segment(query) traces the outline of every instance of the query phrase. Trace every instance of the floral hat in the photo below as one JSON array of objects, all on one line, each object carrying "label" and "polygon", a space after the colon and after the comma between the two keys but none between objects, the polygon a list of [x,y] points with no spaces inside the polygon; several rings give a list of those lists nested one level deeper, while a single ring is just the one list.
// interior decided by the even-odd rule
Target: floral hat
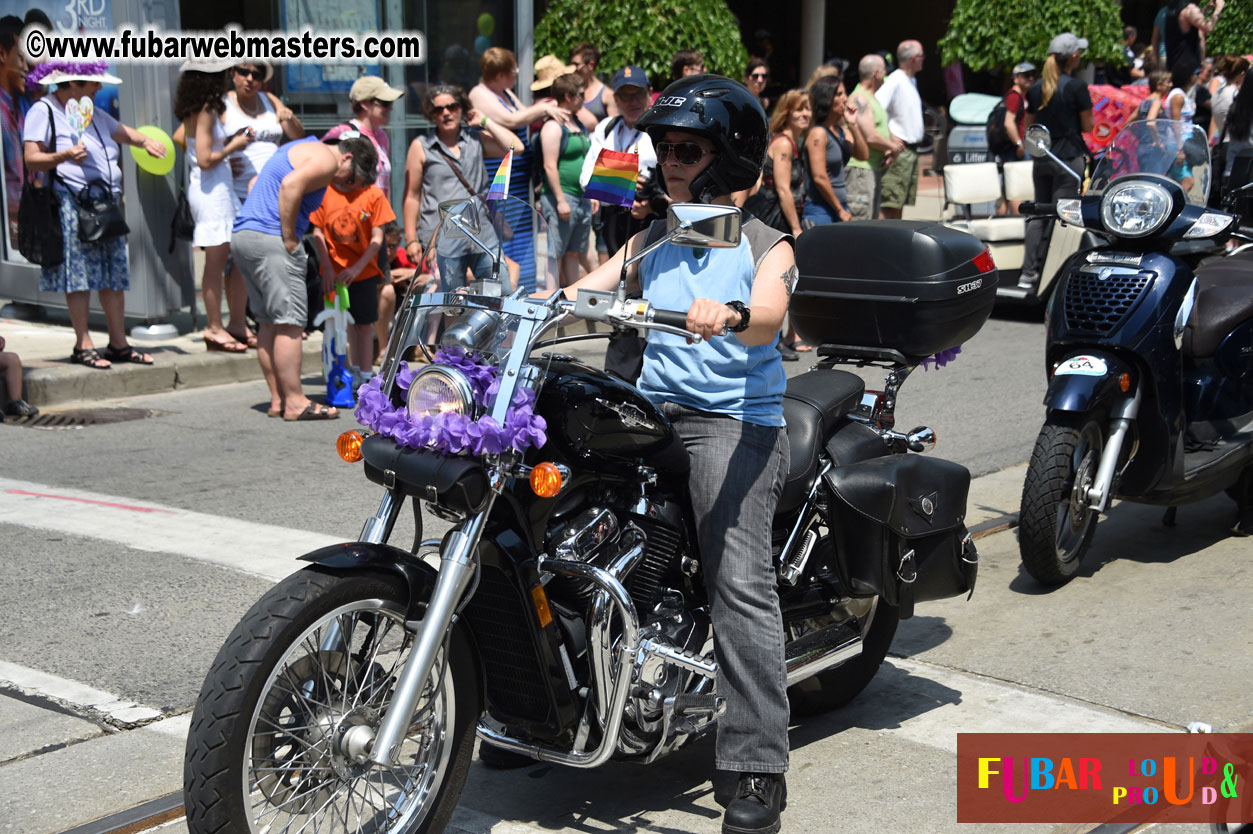
[{"label": "floral hat", "polygon": [[109,84],[122,84],[122,79],[107,72],[109,65],[105,62],[77,62],[61,60],[50,60],[35,67],[27,76],[27,83],[50,85],[74,81],[91,81]]}]

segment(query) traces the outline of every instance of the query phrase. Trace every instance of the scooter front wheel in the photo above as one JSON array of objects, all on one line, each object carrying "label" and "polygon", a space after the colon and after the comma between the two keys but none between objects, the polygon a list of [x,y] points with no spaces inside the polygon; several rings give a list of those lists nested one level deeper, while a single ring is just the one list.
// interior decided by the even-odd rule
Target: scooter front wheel
[{"label": "scooter front wheel", "polygon": [[1104,444],[1102,424],[1091,415],[1083,415],[1076,419],[1062,415],[1050,415],[1039,433],[1028,469],[1021,501],[1019,531],[1020,556],[1026,572],[1044,585],[1060,585],[1074,577],[1094,534],[1098,513],[1088,507],[1088,490],[1094,483]]},{"label": "scooter front wheel", "polygon": [[185,797],[188,827],[192,834],[310,832],[405,834],[443,830],[456,805],[470,765],[478,710],[477,678],[465,638],[455,631],[441,652],[393,764],[383,768],[368,761],[373,736],[392,699],[395,684],[413,647],[413,634],[404,627],[408,589],[397,575],[367,573],[337,574],[313,566],[286,578],[258,601],[232,632],[209,672],[192,717],[185,763]]}]

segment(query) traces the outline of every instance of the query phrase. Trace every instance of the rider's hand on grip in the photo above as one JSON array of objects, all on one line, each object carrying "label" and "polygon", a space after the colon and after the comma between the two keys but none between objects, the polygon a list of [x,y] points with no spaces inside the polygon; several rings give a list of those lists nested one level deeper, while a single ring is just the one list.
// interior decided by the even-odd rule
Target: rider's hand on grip
[{"label": "rider's hand on grip", "polygon": [[659,309],[653,309],[652,318],[654,322],[686,330],[688,314],[684,312]]}]

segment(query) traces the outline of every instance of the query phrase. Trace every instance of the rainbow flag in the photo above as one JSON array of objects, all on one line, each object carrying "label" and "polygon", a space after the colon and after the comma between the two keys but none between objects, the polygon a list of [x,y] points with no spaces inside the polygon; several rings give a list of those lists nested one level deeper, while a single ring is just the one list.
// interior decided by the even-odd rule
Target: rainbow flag
[{"label": "rainbow flag", "polygon": [[513,149],[510,150],[502,161],[494,177],[486,196],[486,200],[503,200],[508,196],[510,183],[513,154]]},{"label": "rainbow flag", "polygon": [[627,207],[631,207],[636,187],[636,181],[638,174],[638,154],[602,149],[597,159],[584,194],[587,198],[599,200],[606,204]]}]

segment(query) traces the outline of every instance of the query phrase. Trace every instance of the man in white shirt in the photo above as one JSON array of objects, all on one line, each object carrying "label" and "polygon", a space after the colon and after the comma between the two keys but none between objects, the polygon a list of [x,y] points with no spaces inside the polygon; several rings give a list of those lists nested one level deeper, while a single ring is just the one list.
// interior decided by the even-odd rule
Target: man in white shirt
[{"label": "man in white shirt", "polygon": [[876,98],[888,114],[890,134],[904,142],[904,147],[883,173],[881,212],[883,219],[901,219],[903,206],[915,204],[918,179],[918,160],[917,147],[925,137],[922,102],[917,90],[916,75],[922,68],[925,56],[921,43],[915,40],[907,40],[900,44],[897,51],[898,69],[891,73],[875,94]]},{"label": "man in white shirt", "polygon": [[[651,87],[646,73],[637,66],[625,66],[613,76],[610,86],[620,115],[606,118],[597,125],[591,136],[591,147],[585,158],[580,178],[581,185],[586,189],[602,149],[638,154],[639,179],[647,179],[656,164],[656,157],[652,142],[647,133],[634,129],[635,122],[649,109],[651,98]],[[601,231],[611,257],[634,234],[646,227],[651,219],[637,220],[632,217],[632,208],[601,204],[601,213],[603,226]]]}]

